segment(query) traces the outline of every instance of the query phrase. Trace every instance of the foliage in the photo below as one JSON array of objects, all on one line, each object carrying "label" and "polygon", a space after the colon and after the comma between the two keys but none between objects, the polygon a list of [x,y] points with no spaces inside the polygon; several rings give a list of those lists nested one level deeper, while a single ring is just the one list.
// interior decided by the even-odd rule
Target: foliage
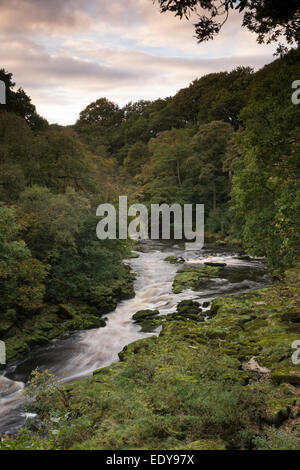
[{"label": "foliage", "polygon": [[300,174],[299,157],[299,126],[300,108],[291,103],[291,83],[298,75],[299,49],[263,68],[256,76],[250,89],[251,95],[250,104],[241,112],[245,128],[235,137],[242,157],[233,159],[232,211],[238,231],[242,233],[246,248],[254,254],[266,254],[269,263],[272,268],[279,271],[298,259],[300,246],[299,229],[300,200],[299,181]]},{"label": "foliage", "polygon": [[[120,108],[115,103],[111,102],[106,98],[101,98],[90,104],[80,113],[80,117],[78,123],[78,124],[91,123],[96,123],[94,122],[100,123],[103,125],[107,125],[113,121]],[[115,124],[115,120],[113,123]]]},{"label": "foliage", "polygon": [[260,436],[254,439],[254,444],[258,450],[299,450],[300,446],[300,436],[294,433],[289,430],[277,429],[273,427],[268,429],[266,436]]},{"label": "foliage", "polygon": [[0,206],[0,284],[1,290],[0,311],[4,317],[10,312],[10,316],[14,308],[18,308],[22,311],[28,311],[35,310],[42,306],[45,287],[43,283],[47,274],[47,267],[33,257],[29,249],[23,240],[18,240],[17,234],[21,227],[17,224],[14,211],[5,206]]},{"label": "foliage", "polygon": [[[241,0],[237,1],[229,0],[224,0],[222,3],[217,0],[157,0],[162,12],[170,11],[173,12],[182,19],[184,17],[188,19],[190,15],[196,13],[198,18],[195,27],[196,36],[199,42],[201,42],[213,39],[219,32],[227,20],[232,10],[238,10],[238,12],[243,14],[243,26],[258,35],[257,39],[259,43],[276,41],[283,35],[288,44],[299,44],[300,40],[299,32],[300,12],[299,2],[296,0],[289,1],[288,4],[272,0]],[[201,14],[197,12],[201,9]]]},{"label": "foliage", "polygon": [[[12,80],[12,73],[5,72],[5,69],[0,69],[0,80],[4,82],[6,87],[6,102],[5,111],[11,112],[25,119],[28,124],[34,131],[38,131],[47,128],[48,124],[46,120],[37,114],[35,106],[31,103],[31,99],[25,92],[21,87],[16,91],[14,90],[15,84]],[[1,109],[1,113],[4,111]]]}]

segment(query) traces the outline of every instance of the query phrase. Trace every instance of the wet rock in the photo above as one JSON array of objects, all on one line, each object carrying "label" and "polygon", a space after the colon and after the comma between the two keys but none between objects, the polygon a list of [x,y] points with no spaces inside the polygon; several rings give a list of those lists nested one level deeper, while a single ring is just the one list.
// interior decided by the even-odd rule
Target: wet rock
[{"label": "wet rock", "polygon": [[128,255],[127,255],[126,259],[135,259],[140,257],[140,256],[139,254],[135,252],[132,252]]},{"label": "wet rock", "polygon": [[255,357],[252,357],[249,361],[244,363],[243,366],[243,370],[248,373],[248,374],[252,380],[257,381],[264,381],[269,380],[270,376],[270,369],[260,366]]},{"label": "wet rock", "polygon": [[139,244],[138,242],[135,248],[135,251],[142,252],[140,253],[145,253],[149,252],[151,248],[145,244],[143,244],[140,242]]},{"label": "wet rock", "polygon": [[0,398],[13,394],[23,389],[25,385],[21,382],[16,382],[9,379],[3,376],[0,376]]},{"label": "wet rock", "polygon": [[211,281],[211,279],[219,277],[222,267],[203,266],[205,267],[193,267],[189,266],[178,270],[173,283],[173,292],[176,294],[180,293],[184,290],[189,288],[195,290],[202,288],[209,282]]},{"label": "wet rock", "polygon": [[227,265],[226,263],[222,262],[204,262],[204,265],[208,266],[217,267],[226,267]]},{"label": "wet rock", "polygon": [[135,313],[132,318],[135,324],[138,324],[141,328],[141,332],[148,333],[155,331],[161,323],[162,322],[156,319],[159,315],[159,311],[157,310],[149,310],[145,309],[147,310],[142,310]]},{"label": "wet rock", "polygon": [[197,315],[201,313],[202,311],[198,302],[190,300],[182,300],[177,306],[177,313],[180,315],[184,316]]},{"label": "wet rock", "polygon": [[43,432],[45,431],[47,427],[43,420],[37,416],[32,417],[26,419],[26,428],[33,432]]},{"label": "wet rock", "polygon": [[147,309],[145,310],[141,310],[135,313],[132,317],[132,318],[135,323],[139,323],[141,321],[152,319],[158,316],[159,315],[159,311],[157,310],[151,310]]},{"label": "wet rock", "polygon": [[169,262],[171,264],[183,264],[185,263],[185,259],[181,257],[169,256],[166,259],[165,257],[165,261]]}]

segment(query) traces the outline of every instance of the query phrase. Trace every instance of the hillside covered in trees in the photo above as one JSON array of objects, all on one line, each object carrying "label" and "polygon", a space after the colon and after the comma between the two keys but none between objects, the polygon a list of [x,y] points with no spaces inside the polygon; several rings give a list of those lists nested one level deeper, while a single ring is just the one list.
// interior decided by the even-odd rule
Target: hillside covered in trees
[{"label": "hillside covered in trees", "polygon": [[[38,346],[70,331],[105,326],[105,314],[112,311],[120,300],[134,297],[133,275],[122,260],[130,255],[133,242],[118,240],[99,241],[96,237],[96,207],[103,202],[117,204],[119,195],[128,195],[130,203],[205,204],[205,227],[207,240],[213,240],[253,256],[264,256],[272,277],[285,283],[285,271],[292,268],[291,283],[284,286],[280,308],[296,307],[298,300],[297,267],[299,262],[300,190],[300,106],[292,103],[292,82],[300,78],[300,49],[294,49],[256,72],[247,67],[207,75],[195,80],[172,97],[128,104],[122,108],[103,97],[86,106],[73,126],[51,125],[39,115],[25,91],[15,89],[12,74],[1,69],[0,77],[7,85],[7,105],[0,108],[0,340],[5,340],[9,362]],[[210,372],[204,366],[206,352],[192,353],[194,365],[187,361],[184,370],[178,361],[185,357],[186,332],[183,324],[170,323],[156,347],[148,343],[135,363],[129,353],[125,369],[105,370],[105,386],[116,387],[115,408],[105,397],[100,409],[94,395],[105,393],[97,382],[77,384],[69,405],[72,412],[89,397],[94,414],[75,422],[75,435],[62,437],[61,448],[80,447],[80,434],[83,428],[84,448],[113,448],[117,445],[127,448],[151,448],[149,441],[139,441],[139,432],[147,433],[152,421],[152,442],[159,447],[161,433],[163,445],[177,448],[180,440],[197,441],[197,433],[210,437],[217,447],[249,448],[255,435],[248,427],[262,417],[265,395],[270,400],[276,392],[261,384],[250,388],[243,394],[239,388],[245,379],[232,352],[240,319],[233,315],[228,325],[229,344],[215,362],[214,349],[216,338],[213,328],[221,329],[218,318],[212,326],[212,336],[206,336],[196,323],[190,324],[192,348],[198,347],[197,338],[211,338],[209,358]],[[278,338],[283,327],[277,323],[278,306],[271,299],[282,294],[275,290],[271,292],[249,296],[236,305],[236,315],[245,315],[244,308],[251,306],[246,321],[253,322],[249,331],[249,344],[244,337],[244,356],[253,356],[250,345],[256,328],[275,326]],[[120,418],[115,411],[124,401],[122,389],[127,377],[127,395],[133,399],[139,389],[137,407]],[[274,316],[261,327],[256,322],[254,302],[265,303]],[[206,404],[205,418],[199,423],[196,418],[201,411],[194,379],[205,382],[201,391],[204,398],[210,390],[211,398]],[[179,391],[171,379],[172,370],[163,378],[154,374],[172,360],[176,376],[183,381]],[[115,422],[128,419],[132,412],[135,440],[125,440],[130,427],[114,429]],[[272,341],[272,329],[266,346],[261,338],[256,354],[263,348],[279,363]],[[49,406],[59,402],[61,396],[56,388],[47,406],[41,397],[41,412],[49,417]],[[170,396],[170,404],[156,402],[162,379]],[[213,406],[229,376],[234,385],[226,388],[217,410]],[[142,418],[145,396],[153,400],[144,422]],[[229,424],[229,435],[219,431],[228,425],[228,406],[236,411]],[[162,425],[155,421],[166,414],[170,412],[170,420]],[[180,426],[176,415],[179,401],[182,405]],[[141,389],[133,374],[140,374],[144,382]],[[227,306],[221,303],[216,308],[225,316]],[[151,353],[154,364],[147,363],[147,351]],[[271,443],[282,437],[271,432]],[[285,400],[284,390],[280,389],[280,403]],[[290,327],[285,325],[285,332],[290,340]],[[285,382],[276,374],[277,386]],[[102,418],[95,424],[97,409]],[[256,445],[267,446],[266,442],[257,440]],[[183,376],[191,377],[188,387]],[[213,409],[215,422],[209,419]],[[109,420],[112,415],[114,423],[110,427]]]},{"label": "hillside covered in trees", "polygon": [[173,97],[152,102],[143,101],[129,104],[121,109],[115,104],[102,97],[82,111],[74,128],[81,141],[85,143],[91,152],[114,161],[122,190],[129,192],[134,202],[155,203],[204,203],[206,214],[206,231],[238,239],[246,250],[255,255],[266,255],[271,269],[279,273],[295,259],[299,249],[299,139],[298,135],[300,108],[292,103],[292,84],[299,75],[299,48],[254,73],[251,68],[240,67],[230,72],[213,73],[195,80],[186,88],[182,89]]}]

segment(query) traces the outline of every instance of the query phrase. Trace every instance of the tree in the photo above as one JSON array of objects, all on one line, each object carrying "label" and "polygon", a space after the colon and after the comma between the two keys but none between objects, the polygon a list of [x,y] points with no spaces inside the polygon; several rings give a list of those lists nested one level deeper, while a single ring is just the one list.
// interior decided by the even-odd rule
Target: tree
[{"label": "tree", "polygon": [[47,130],[36,137],[34,143],[35,155],[35,159],[32,163],[30,173],[28,177],[31,184],[41,184],[58,191],[64,192],[66,188],[71,186],[79,190],[90,189],[89,180],[89,169],[85,157],[86,151],[85,147],[80,141],[74,131],[55,125],[51,125]]},{"label": "tree", "polygon": [[245,247],[253,254],[266,255],[269,265],[275,272],[279,272],[299,259],[300,245],[299,231],[300,219],[300,192],[299,188],[300,170],[300,141],[299,137],[300,107],[293,104],[291,100],[291,82],[298,77],[300,51],[296,50],[265,67],[257,73],[249,91],[250,99],[248,106],[241,113],[245,128],[238,133],[235,140],[241,155],[233,160],[232,201],[232,217],[235,223],[236,233],[242,237]]},{"label": "tree", "polygon": [[172,129],[172,130],[161,132],[157,137],[150,140],[149,145],[149,149],[151,156],[150,166],[147,169],[146,186],[151,202],[162,203],[166,202],[171,203],[177,202],[179,203],[188,202],[188,200],[184,201],[184,196],[182,190],[184,182],[184,175],[183,168],[185,163],[191,152],[190,142],[191,134],[190,129]]},{"label": "tree", "polygon": [[97,123],[103,125],[119,124],[122,120],[122,114],[118,105],[110,101],[106,98],[100,98],[94,102],[90,103],[84,110],[80,112],[80,116],[77,125]]},{"label": "tree", "polygon": [[5,317],[9,312],[12,313],[13,309],[20,309],[24,311],[36,310],[42,306],[45,287],[43,283],[47,274],[47,267],[35,258],[33,258],[31,253],[24,241],[19,239],[18,234],[20,227],[17,222],[15,212],[6,206],[2,205],[0,207],[0,288],[1,292],[0,305],[0,315]]},{"label": "tree", "polygon": [[12,113],[4,112],[0,112],[0,200],[7,202],[15,201],[19,194],[25,187],[28,182],[27,177],[29,169],[34,158],[34,141],[33,134],[31,130],[24,119]]},{"label": "tree", "polygon": [[130,148],[127,156],[124,161],[124,166],[127,171],[133,176],[140,172],[142,165],[146,162],[149,157],[148,147],[145,143],[141,142],[137,142]]},{"label": "tree", "polygon": [[131,101],[122,108],[123,113],[125,119],[129,119],[128,118],[133,116],[133,114],[136,118],[141,115],[142,115],[144,111],[152,105],[152,101],[146,100],[140,100],[136,102],[131,102]]},{"label": "tree", "polygon": [[[197,14],[198,20],[195,26],[196,37],[200,43],[214,38],[218,34],[230,15],[231,11],[236,10],[243,14],[243,26],[254,32],[258,35],[258,43],[277,41],[283,35],[289,45],[300,43],[300,6],[298,0],[290,0],[286,3],[281,0],[170,0],[153,0],[158,3],[162,12],[171,11],[181,19],[184,17],[188,19],[193,14]],[[200,8],[204,14],[199,13]]]},{"label": "tree", "polygon": [[27,188],[20,196],[18,207],[19,214],[21,218],[23,228],[22,233],[25,241],[37,258],[43,261],[48,261],[56,258],[65,246],[75,246],[76,242],[76,236],[79,232],[89,208],[90,204],[87,198],[79,195],[71,188],[68,187],[65,194],[53,194],[48,188],[35,185]]},{"label": "tree", "polygon": [[[240,111],[247,103],[248,97],[247,90],[250,85],[254,75],[253,70],[249,67],[238,67],[230,72],[211,73],[193,81],[188,87],[180,90],[173,98],[172,104],[176,111],[181,117],[181,125],[193,125],[197,123],[202,124],[217,120],[223,120],[231,124],[237,130],[241,123],[239,117]],[[182,127],[178,124],[176,127]]]},{"label": "tree", "polygon": [[233,128],[229,124],[219,121],[214,121],[200,126],[199,130],[192,140],[192,147],[195,153],[188,162],[191,167],[193,172],[197,171],[202,195],[209,208],[216,212],[218,202],[225,202],[229,192],[229,181],[223,171],[223,165],[228,145],[233,134]]},{"label": "tree", "polygon": [[0,80],[4,82],[6,86],[6,105],[1,107],[0,112],[9,112],[14,113],[20,116],[25,119],[28,124],[33,130],[38,131],[45,129],[49,123],[36,112],[36,107],[32,104],[31,99],[25,92],[21,87],[16,91],[14,90],[15,84],[12,80],[12,73],[7,73],[4,69],[0,69]]}]

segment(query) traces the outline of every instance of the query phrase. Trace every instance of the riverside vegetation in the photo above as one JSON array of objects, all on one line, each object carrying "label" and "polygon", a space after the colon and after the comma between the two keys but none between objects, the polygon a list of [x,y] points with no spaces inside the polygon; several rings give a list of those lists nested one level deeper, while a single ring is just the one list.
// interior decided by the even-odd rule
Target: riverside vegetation
[{"label": "riverside vegetation", "polygon": [[[1,70],[0,77],[8,86],[7,106],[0,109],[0,287],[0,339],[6,342],[9,362],[36,346],[73,330],[105,326],[103,315],[114,309],[119,300],[133,296],[133,275],[122,262],[133,246],[123,241],[98,241],[95,235],[97,204],[104,202],[114,203],[122,192],[133,202],[154,203],[205,203],[207,236],[221,243],[235,243],[251,255],[264,257],[276,281],[272,287],[239,296],[227,296],[214,301],[208,320],[204,321],[200,306],[190,303],[178,306],[177,313],[160,320],[155,311],[140,312],[134,319],[147,332],[162,323],[161,335],[129,345],[120,355],[121,362],[95,372],[93,377],[60,387],[48,373],[36,373],[30,387],[37,392],[35,406],[42,421],[41,429],[22,431],[20,436],[2,443],[2,448],[149,449],[300,448],[299,428],[300,366],[292,363],[292,341],[300,339],[299,296],[299,224],[300,204],[299,173],[299,129],[300,107],[291,103],[291,83],[300,77],[300,51],[296,48],[255,73],[249,68],[240,67],[232,71],[210,74],[198,79],[171,98],[131,103],[121,109],[103,97],[83,110],[76,125],[67,127],[49,124],[39,116],[24,90],[15,91],[11,74]],[[206,266],[200,269],[179,268],[173,287],[175,293],[187,287],[196,289],[220,273],[223,266]],[[170,263],[181,264],[181,260],[169,259]]]}]

